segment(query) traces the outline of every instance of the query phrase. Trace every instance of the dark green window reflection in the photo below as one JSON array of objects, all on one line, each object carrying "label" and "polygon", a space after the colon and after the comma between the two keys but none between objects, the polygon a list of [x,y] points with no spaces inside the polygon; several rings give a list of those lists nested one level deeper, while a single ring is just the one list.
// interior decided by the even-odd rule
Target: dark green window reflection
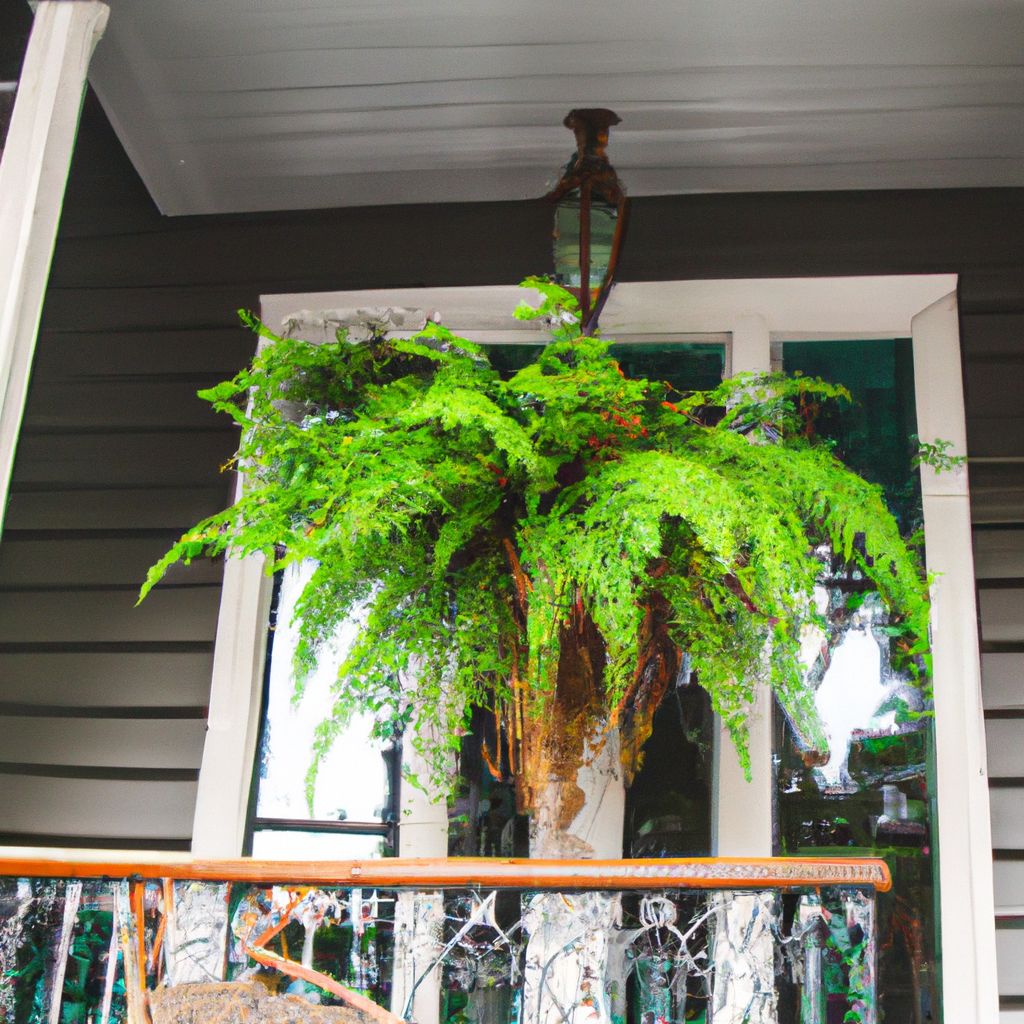
[{"label": "dark green window reflection", "polygon": [[[718,344],[666,342],[627,343],[613,344],[609,351],[629,377],[643,376],[651,379],[664,381],[680,391],[711,389],[721,382],[724,369],[725,348]],[[488,356],[493,367],[504,376],[510,376],[530,362],[537,354],[538,346],[527,344],[487,345]]]},{"label": "dark green window reflection", "polygon": [[[889,864],[895,887],[878,901],[878,968],[880,1008],[888,1020],[914,1022],[938,1019],[937,909],[933,740],[930,714],[920,692],[892,671],[889,646],[895,642],[883,609],[856,572],[824,562],[819,599],[829,625],[817,651],[809,651],[808,679],[816,688],[816,705],[829,741],[828,752],[807,750],[781,712],[776,713],[777,852],[786,855],[883,856]],[[918,475],[911,464],[916,427],[911,341],[788,342],[783,349],[784,370],[818,376],[848,387],[855,402],[819,418],[818,432],[834,441],[836,453],[859,473],[881,485],[905,532],[916,530],[923,522]],[[831,1021],[842,996],[827,990],[822,995]],[[844,952],[838,943],[830,953],[840,974]]]}]

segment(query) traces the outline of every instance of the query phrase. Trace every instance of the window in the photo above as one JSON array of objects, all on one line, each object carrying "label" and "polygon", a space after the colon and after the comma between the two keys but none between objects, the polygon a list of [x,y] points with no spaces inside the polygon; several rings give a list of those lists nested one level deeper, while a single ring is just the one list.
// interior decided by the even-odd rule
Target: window
[{"label": "window", "polygon": [[[776,711],[775,738],[777,853],[786,856],[883,856],[893,873],[894,889],[877,897],[879,1003],[888,1017],[903,1020],[927,1019],[937,1001],[938,977],[937,948],[936,791],[934,733],[920,692],[892,670],[890,654],[896,639],[880,605],[859,587],[858,574],[842,570],[823,576],[822,600],[829,623],[829,654],[819,653],[810,668],[809,678],[816,686],[816,704],[829,742],[828,761],[810,757],[788,721]],[[916,422],[913,355],[911,339],[861,341],[789,342],[776,346],[785,372],[817,376],[847,387],[855,400],[818,419],[817,429],[834,443],[836,454],[865,477],[882,486],[905,535],[923,526],[920,478],[911,461]]]},{"label": "window", "polygon": [[250,853],[258,858],[336,860],[366,858],[395,853],[397,810],[395,806],[400,749],[397,741],[389,746],[370,739],[372,720],[364,715],[351,721],[321,765],[311,802],[307,799],[306,780],[317,725],[328,716],[331,704],[331,686],[345,651],[354,636],[355,623],[344,624],[331,650],[325,651],[315,673],[306,681],[302,699],[296,701],[292,661],[298,635],[293,620],[295,601],[314,570],[311,564],[289,566],[277,579],[271,617],[260,740],[257,750]]},{"label": "window", "polygon": [[[727,372],[768,369],[772,342],[913,337],[918,430],[927,441],[939,437],[953,441],[953,455],[965,451],[965,436],[954,276],[944,275],[859,278],[649,282],[617,285],[602,316],[605,334],[633,342],[725,334],[729,341]],[[940,849],[941,959],[958,965],[943,978],[942,1007],[946,1020],[990,1020],[997,1015],[990,838],[966,473],[938,476],[926,469],[921,474],[928,566],[939,575],[933,611],[937,844]],[[211,705],[211,724],[200,782],[194,848],[205,853],[226,852],[237,834],[255,747],[255,709],[261,686],[265,596],[258,564],[229,564],[225,585]],[[389,306],[439,311],[450,328],[485,344],[531,344],[540,340],[528,325],[509,322],[521,292],[512,286],[289,295],[264,298],[262,313],[268,324],[279,324],[298,310],[326,310]],[[725,744],[717,743],[712,836],[717,854],[769,855],[773,848],[772,714],[769,706],[752,729],[753,782],[747,783]],[[420,819],[421,834],[445,831],[446,821]]]}]

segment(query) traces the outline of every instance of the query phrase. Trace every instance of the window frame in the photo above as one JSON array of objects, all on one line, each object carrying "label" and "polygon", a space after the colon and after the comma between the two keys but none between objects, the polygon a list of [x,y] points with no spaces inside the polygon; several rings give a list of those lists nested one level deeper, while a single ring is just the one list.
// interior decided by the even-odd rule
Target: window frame
[{"label": "window frame", "polygon": [[[727,340],[726,373],[769,370],[773,341],[913,338],[918,435],[952,441],[952,455],[967,455],[955,274],[929,275],[645,282],[616,285],[602,316],[602,331],[618,340]],[[921,469],[927,564],[937,576],[933,589],[933,640],[941,941],[943,1010],[946,1021],[988,1022],[998,1015],[990,824],[967,474],[965,466],[941,475],[926,466]],[[199,782],[192,849],[202,856],[237,856],[242,847],[251,768],[256,747],[270,586],[260,558],[230,559],[225,570],[211,694],[210,725]],[[511,322],[511,309],[534,293],[512,286],[357,291],[263,296],[261,316],[272,327],[309,310],[399,307],[438,311],[449,328],[484,344],[522,343],[545,338],[533,325]],[[718,742],[713,831],[716,855],[770,856],[772,836],[771,705],[762,695],[751,728],[752,781],[745,780],[730,745]],[[444,856],[445,809],[415,790],[402,796],[403,855]]]}]

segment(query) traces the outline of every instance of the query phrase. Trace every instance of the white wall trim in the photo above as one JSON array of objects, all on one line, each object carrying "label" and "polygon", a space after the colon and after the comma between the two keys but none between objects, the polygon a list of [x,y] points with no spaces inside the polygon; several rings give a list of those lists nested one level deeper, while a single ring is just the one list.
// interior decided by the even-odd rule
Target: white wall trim
[{"label": "white wall trim", "polygon": [[0,521],[2,525],[44,297],[90,60],[107,22],[109,8],[97,0],[42,0],[37,8],[21,74],[14,111],[0,162]]},{"label": "white wall trim", "polygon": [[207,728],[198,786],[191,847],[193,855],[206,858],[230,858],[240,856],[244,845],[250,790],[259,731],[272,584],[260,555],[226,559],[216,637]]},{"label": "white wall trim", "polygon": [[[944,1019],[948,1022],[995,1022],[999,1012],[990,815],[969,498],[966,465],[942,474],[923,466],[922,483],[928,571],[937,574],[932,590],[932,636],[938,814],[939,876],[943,970],[942,986]],[[912,323],[918,432],[926,442],[941,438],[952,442],[951,455],[967,455],[957,300],[952,292],[916,314]]]},{"label": "white wall trim", "polygon": [[[761,316],[774,340],[908,337],[913,316],[956,288],[956,274],[918,275],[618,283],[612,292],[601,318],[602,332],[609,337],[658,334],[714,334],[729,331],[747,315]],[[472,287],[408,288],[267,295],[260,299],[266,324],[276,331],[284,320],[296,312],[356,307],[397,306],[439,311],[451,329],[476,332],[473,339],[484,341],[480,331],[504,335],[545,337],[530,323],[512,321],[511,312],[521,298],[535,303],[536,293],[511,285]]]}]

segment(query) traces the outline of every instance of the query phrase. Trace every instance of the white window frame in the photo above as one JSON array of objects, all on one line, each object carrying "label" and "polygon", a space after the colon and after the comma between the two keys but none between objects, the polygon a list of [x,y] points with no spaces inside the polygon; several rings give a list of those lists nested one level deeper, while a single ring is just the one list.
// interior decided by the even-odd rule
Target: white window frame
[{"label": "white window frame", "polygon": [[[728,340],[726,372],[769,370],[772,341],[913,338],[918,433],[924,440],[947,439],[953,455],[967,455],[955,274],[864,277],[651,282],[616,285],[602,316],[603,333],[618,340]],[[940,475],[924,466],[922,480],[927,565],[936,576],[932,611],[941,929],[943,1019],[958,1024],[991,1024],[998,1016],[991,840],[967,473],[964,467]],[[241,849],[258,723],[270,586],[259,559],[229,560],[225,574],[212,683],[209,730],[199,783],[192,849],[199,856],[237,856]],[[516,287],[405,289],[264,296],[262,318],[274,329],[299,312],[387,306],[437,311],[448,327],[477,341],[494,344],[544,340],[533,325],[511,322],[510,313],[520,299],[534,296]],[[729,743],[718,742],[713,831],[716,855],[763,856],[772,854],[771,704],[762,694],[751,727],[752,780],[745,780]],[[438,854],[445,809],[421,802],[403,817],[403,854]]]}]

